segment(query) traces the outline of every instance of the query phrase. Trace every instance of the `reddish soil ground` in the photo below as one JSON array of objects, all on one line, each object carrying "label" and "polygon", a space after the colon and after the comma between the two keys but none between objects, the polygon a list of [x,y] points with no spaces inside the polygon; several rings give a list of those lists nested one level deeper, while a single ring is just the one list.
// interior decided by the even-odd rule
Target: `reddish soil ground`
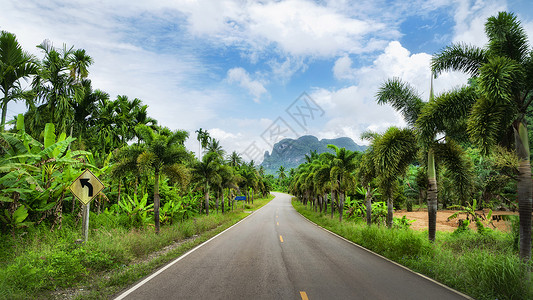
[{"label": "reddish soil ground", "polygon": [[[394,211],[394,216],[400,218],[405,215],[407,219],[414,220],[416,221],[411,224],[410,228],[417,230],[427,230],[428,226],[428,213],[424,210],[409,212],[404,210]],[[447,231],[452,232],[458,227],[459,219],[466,219],[466,214],[461,214],[456,218],[449,221],[446,219],[457,211],[449,210],[439,210],[437,213],[437,231]],[[510,222],[501,220],[499,221],[495,220],[491,223],[495,226],[489,225],[489,228],[506,232],[510,232]],[[498,211],[494,211],[492,215],[518,215],[518,212]],[[476,212],[481,215],[485,213],[485,217],[488,213],[488,210]],[[476,228],[472,221],[469,228],[476,230]]]}]

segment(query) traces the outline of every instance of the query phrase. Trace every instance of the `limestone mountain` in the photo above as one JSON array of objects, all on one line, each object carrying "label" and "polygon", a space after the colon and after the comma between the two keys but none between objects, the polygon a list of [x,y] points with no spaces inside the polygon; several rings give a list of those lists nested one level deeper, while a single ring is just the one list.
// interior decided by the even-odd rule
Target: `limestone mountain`
[{"label": "limestone mountain", "polygon": [[307,135],[296,139],[284,139],[275,144],[271,152],[273,153],[265,152],[264,158],[261,164],[264,167],[267,174],[272,174],[277,176],[277,171],[282,164],[288,174],[291,168],[295,168],[300,164],[305,162],[305,155],[310,153],[312,151],[317,151],[318,154],[329,152],[333,153],[332,149],[327,148],[328,143],[343,148],[354,151],[365,151],[367,147],[356,144],[351,138],[344,137],[333,139],[326,139],[318,140],[318,137]]}]

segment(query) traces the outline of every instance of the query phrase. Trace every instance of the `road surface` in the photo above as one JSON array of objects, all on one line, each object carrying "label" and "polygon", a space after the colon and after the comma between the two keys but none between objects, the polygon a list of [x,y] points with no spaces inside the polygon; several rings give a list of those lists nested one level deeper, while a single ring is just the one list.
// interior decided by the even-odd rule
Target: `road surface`
[{"label": "road surface", "polygon": [[238,224],[179,260],[156,276],[119,295],[117,299],[309,299],[464,299],[461,295],[407,270],[331,234],[311,223],[297,213],[290,204],[290,195],[275,193],[275,199],[265,206]]}]

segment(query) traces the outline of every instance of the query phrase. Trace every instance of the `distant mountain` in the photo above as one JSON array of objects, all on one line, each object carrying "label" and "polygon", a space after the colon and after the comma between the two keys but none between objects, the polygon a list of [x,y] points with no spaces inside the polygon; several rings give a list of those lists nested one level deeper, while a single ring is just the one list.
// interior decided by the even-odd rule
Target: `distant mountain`
[{"label": "distant mountain", "polygon": [[340,148],[345,148],[349,150],[362,152],[366,150],[367,146],[361,146],[357,144],[350,138],[344,137],[333,139],[326,139],[318,140],[318,137],[307,135],[294,140],[295,139],[284,139],[275,144],[271,154],[267,151],[264,156],[264,160],[261,164],[265,169],[266,173],[275,175],[280,166],[284,166],[287,173],[289,172],[291,168],[295,168],[302,163],[305,162],[305,155],[310,153],[312,151],[317,151],[318,154],[329,152],[333,153],[332,149],[326,148],[329,143],[337,146]]}]

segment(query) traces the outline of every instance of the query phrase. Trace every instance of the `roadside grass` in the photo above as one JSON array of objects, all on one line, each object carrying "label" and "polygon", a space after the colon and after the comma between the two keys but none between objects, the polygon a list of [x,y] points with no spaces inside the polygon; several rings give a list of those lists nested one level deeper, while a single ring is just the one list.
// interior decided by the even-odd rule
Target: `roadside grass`
[{"label": "roadside grass", "polygon": [[52,232],[44,226],[37,227],[21,237],[2,236],[0,247],[0,299],[106,299],[153,272],[158,268],[219,233],[249,215],[248,211],[257,210],[275,197],[270,195],[266,198],[253,199],[255,204],[235,205],[235,211],[229,211],[224,214],[214,212],[207,216],[200,216],[170,225],[161,227],[160,235],[156,235],[152,227],[141,229],[127,229],[117,225],[117,220],[105,215],[91,214],[89,242],[82,244],[74,243],[81,236],[81,225],[75,227],[73,221],[65,217],[62,229]]},{"label": "roadside grass", "polygon": [[482,234],[472,231],[457,233],[437,232],[436,243],[429,243],[427,236],[427,231],[421,232],[409,229],[389,229],[384,226],[368,226],[362,221],[347,221],[339,222],[337,213],[332,220],[329,214],[322,214],[315,212],[299,202],[293,200],[292,204],[297,211],[311,221],[331,231],[372,251],[399,263],[416,272],[423,274],[476,299],[533,299],[533,284],[529,278],[533,263],[525,264],[521,262],[516,251],[513,246],[514,240],[511,234],[490,230]]}]

